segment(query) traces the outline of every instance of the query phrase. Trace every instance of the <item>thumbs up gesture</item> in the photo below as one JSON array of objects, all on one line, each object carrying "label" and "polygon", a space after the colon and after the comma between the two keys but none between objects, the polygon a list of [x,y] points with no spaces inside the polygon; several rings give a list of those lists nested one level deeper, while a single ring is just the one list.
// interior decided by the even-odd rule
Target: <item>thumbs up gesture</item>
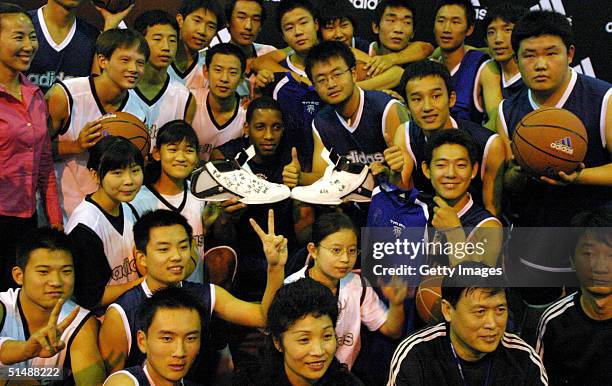
[{"label": "thumbs up gesture", "polygon": [[453,228],[457,228],[462,226],[459,218],[455,210],[450,206],[449,206],[445,200],[438,196],[435,196],[433,199],[436,205],[433,210],[434,211],[434,215],[432,220],[432,224],[436,229],[441,231],[450,230]]},{"label": "thumbs up gesture", "polygon": [[301,167],[298,159],[296,147],[293,147],[291,152],[292,158],[291,162],[284,167],[282,175],[284,184],[291,188],[296,187],[299,183],[299,179],[301,171]]},{"label": "thumbs up gesture", "polygon": [[392,172],[400,173],[402,171],[404,164],[404,156],[402,151],[399,146],[394,144],[392,139],[389,134],[385,132],[383,135],[388,148],[384,150],[383,154],[386,162]]}]

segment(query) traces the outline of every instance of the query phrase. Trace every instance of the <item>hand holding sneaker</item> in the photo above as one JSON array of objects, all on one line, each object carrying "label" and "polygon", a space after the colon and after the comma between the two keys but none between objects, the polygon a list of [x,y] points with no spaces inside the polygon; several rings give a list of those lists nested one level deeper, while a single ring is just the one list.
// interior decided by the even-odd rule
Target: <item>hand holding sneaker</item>
[{"label": "hand holding sneaker", "polygon": [[275,235],[274,230],[274,212],[271,208],[268,212],[268,233],[264,232],[254,219],[250,218],[249,220],[251,225],[262,241],[264,251],[269,267],[280,268],[285,266],[288,255],[288,249],[287,247],[288,241],[283,235]]},{"label": "hand holding sneaker", "polygon": [[299,183],[299,178],[301,171],[301,167],[298,159],[296,147],[292,147],[292,161],[283,168],[283,174],[282,172],[283,179],[283,183],[289,187],[292,188],[296,187]]}]

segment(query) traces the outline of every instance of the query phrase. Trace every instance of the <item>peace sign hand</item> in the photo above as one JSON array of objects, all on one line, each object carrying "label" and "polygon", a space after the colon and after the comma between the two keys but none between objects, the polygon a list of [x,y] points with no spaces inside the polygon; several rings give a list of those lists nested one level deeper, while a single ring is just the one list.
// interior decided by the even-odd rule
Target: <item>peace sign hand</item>
[{"label": "peace sign hand", "polygon": [[262,241],[264,251],[269,267],[283,267],[286,263],[288,255],[288,251],[287,247],[288,241],[283,235],[275,235],[274,230],[274,213],[271,208],[268,212],[268,233],[265,233],[255,220],[251,218],[249,220],[251,225]]},{"label": "peace sign hand", "polygon": [[60,339],[63,332],[75,319],[80,309],[78,306],[65,318],[58,324],[58,320],[62,307],[64,303],[64,299],[60,299],[55,305],[50,315],[47,326],[33,334],[30,337],[26,342],[25,351],[25,355],[30,359],[35,357],[48,358],[53,356],[65,348],[66,344]]}]

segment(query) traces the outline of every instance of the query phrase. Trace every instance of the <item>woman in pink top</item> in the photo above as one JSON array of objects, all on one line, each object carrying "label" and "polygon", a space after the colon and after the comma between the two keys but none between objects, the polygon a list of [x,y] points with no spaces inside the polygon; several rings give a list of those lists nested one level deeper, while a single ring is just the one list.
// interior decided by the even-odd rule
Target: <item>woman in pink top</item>
[{"label": "woman in pink top", "polygon": [[22,74],[29,68],[38,47],[38,43],[31,18],[21,7],[3,2],[0,6],[0,95],[0,233],[3,242],[0,251],[0,291],[12,286],[11,270],[14,264],[15,245],[20,236],[36,226],[36,191],[40,192],[41,198],[44,202],[49,223],[57,228],[61,228],[62,224],[53,169],[50,140],[47,130],[47,110],[43,93]]}]

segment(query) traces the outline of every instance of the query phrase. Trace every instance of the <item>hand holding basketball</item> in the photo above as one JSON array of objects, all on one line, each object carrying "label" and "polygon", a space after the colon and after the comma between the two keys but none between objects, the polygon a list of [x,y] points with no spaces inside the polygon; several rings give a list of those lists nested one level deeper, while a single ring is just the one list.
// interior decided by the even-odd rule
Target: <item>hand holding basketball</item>
[{"label": "hand holding basketball", "polygon": [[82,128],[76,141],[76,143],[80,150],[83,152],[94,146],[102,137],[102,131],[101,133],[102,126],[99,120],[89,122]]},{"label": "hand holding basketball", "polygon": [[579,183],[579,179],[582,171],[585,167],[584,163],[581,162],[575,171],[569,174],[562,171],[558,173],[559,179],[554,179],[543,176],[540,177],[540,180],[544,182],[552,185],[561,186],[565,186],[571,184],[575,184]]}]

